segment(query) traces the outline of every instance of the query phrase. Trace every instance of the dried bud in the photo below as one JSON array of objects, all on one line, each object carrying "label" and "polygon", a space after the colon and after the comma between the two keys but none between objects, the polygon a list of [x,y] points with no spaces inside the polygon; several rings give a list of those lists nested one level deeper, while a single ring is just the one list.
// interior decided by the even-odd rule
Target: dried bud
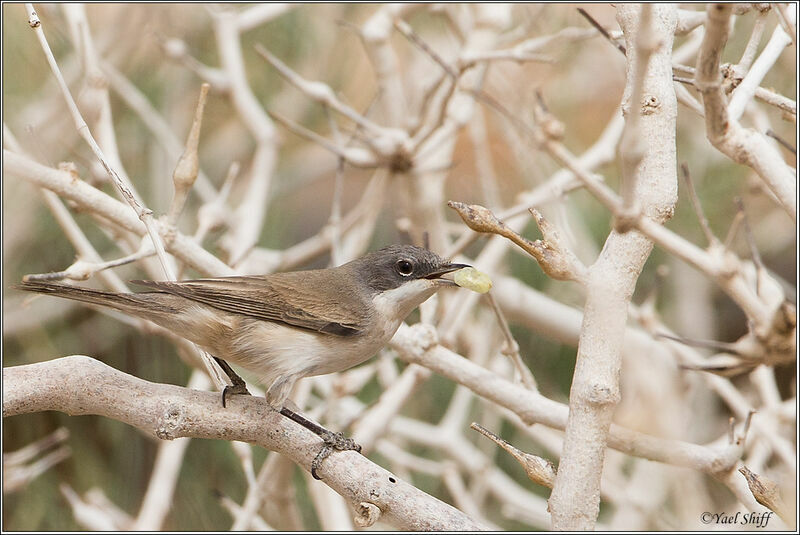
[{"label": "dried bud", "polygon": [[764,476],[761,476],[751,471],[746,466],[742,466],[738,471],[745,477],[750,490],[757,502],[775,512],[782,518],[788,520],[790,516],[787,508],[780,495],[778,485],[774,482]]},{"label": "dried bud", "polygon": [[184,151],[179,159],[173,174],[173,181],[175,192],[168,216],[169,223],[174,225],[183,209],[188,194],[195,182],[199,173],[199,162],[198,151],[200,131],[205,103],[210,85],[203,82],[201,89],[191,129],[187,139]]},{"label": "dried bud", "polygon": [[542,269],[547,275],[556,280],[575,280],[576,276],[575,271],[572,266],[561,252],[550,243],[542,240],[536,240],[533,244],[534,248],[533,250],[534,256]]},{"label": "dried bud", "polygon": [[522,465],[531,481],[552,489],[555,480],[556,474],[556,467],[551,461],[535,455],[527,453],[515,447],[506,441],[476,423],[472,423],[470,427],[493,441],[509,453]]},{"label": "dried bud", "polygon": [[536,240],[533,244],[533,254],[546,274],[556,280],[572,280],[580,282],[584,280],[586,275],[586,267],[563,242],[558,231],[536,208],[529,208],[530,212],[533,216],[545,240]]},{"label": "dried bud", "polygon": [[469,205],[455,201],[448,201],[448,206],[457,211],[459,215],[468,227],[477,232],[490,233],[498,233],[501,229],[505,231],[507,228],[504,223],[497,219],[491,210],[479,205]]}]

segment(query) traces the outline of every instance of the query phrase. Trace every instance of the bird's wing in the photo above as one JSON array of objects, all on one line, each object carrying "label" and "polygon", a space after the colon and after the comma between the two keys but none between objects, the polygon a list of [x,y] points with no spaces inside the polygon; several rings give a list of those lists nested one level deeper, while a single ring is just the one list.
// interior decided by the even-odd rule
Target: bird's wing
[{"label": "bird's wing", "polygon": [[[224,311],[267,321],[282,323],[299,328],[343,336],[357,335],[366,329],[370,318],[365,305],[349,289],[327,285],[328,278],[319,276],[321,271],[307,271],[256,276],[225,277],[174,282],[168,281],[131,281],[138,284],[185,298]],[[334,305],[321,307],[321,303]],[[349,307],[343,303],[353,302]]]}]

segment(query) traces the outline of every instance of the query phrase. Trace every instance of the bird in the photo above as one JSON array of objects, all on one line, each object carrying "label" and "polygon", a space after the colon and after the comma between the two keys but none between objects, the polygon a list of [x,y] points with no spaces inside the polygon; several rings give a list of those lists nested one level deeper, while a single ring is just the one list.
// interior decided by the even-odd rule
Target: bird
[{"label": "bird", "polygon": [[332,449],[361,449],[356,443],[339,433],[332,433],[285,406],[296,380],[306,377],[344,371],[369,359],[385,345],[412,311],[440,289],[456,284],[445,275],[470,266],[448,261],[428,249],[410,245],[391,245],[336,267],[257,275],[234,276],[175,281],[131,280],[149,290],[135,293],[115,293],[50,282],[25,280],[16,288],[108,307],[152,322],[194,343],[215,357],[234,383],[233,393],[245,393],[244,382],[226,363],[232,363],[252,373],[267,387],[265,397],[271,407],[321,436],[326,445],[312,464],[312,475],[317,478],[316,468]]}]

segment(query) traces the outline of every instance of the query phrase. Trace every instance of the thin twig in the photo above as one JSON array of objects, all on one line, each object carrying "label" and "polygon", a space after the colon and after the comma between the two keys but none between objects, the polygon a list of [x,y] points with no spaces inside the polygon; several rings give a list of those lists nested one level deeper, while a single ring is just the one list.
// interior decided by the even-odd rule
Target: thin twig
[{"label": "thin twig", "polygon": [[340,101],[329,86],[320,82],[310,82],[301,77],[261,45],[257,43],[254,49],[288,81],[294,85],[305,94],[316,101],[338,112],[369,132],[374,135],[382,133],[385,129],[365,117],[349,106]]},{"label": "thin twig", "polygon": [[530,479],[534,482],[552,489],[556,475],[556,469],[553,463],[541,457],[522,451],[474,421],[470,426],[470,428],[477,431],[491,440],[509,453],[522,465]]},{"label": "thin twig", "polygon": [[113,260],[102,262],[91,262],[79,260],[63,271],[37,274],[28,274],[24,276],[23,280],[28,281],[47,281],[68,279],[80,281],[81,280],[87,280],[95,273],[115,267],[132,263],[151,256],[156,252],[150,247],[146,247],[130,255]]},{"label": "thin twig", "polygon": [[285,126],[296,134],[308,140],[316,143],[345,160],[349,164],[361,168],[374,168],[378,166],[378,162],[368,151],[357,148],[348,148],[340,147],[322,136],[296,123],[276,112],[267,110],[267,113],[271,118]]},{"label": "thin twig", "polygon": [[502,352],[510,357],[521,378],[522,383],[528,388],[535,391],[538,389],[535,379],[530,370],[523,361],[519,351],[519,345],[514,338],[511,332],[507,321],[502,311],[490,291],[484,294],[489,303],[496,317],[502,332],[505,339],[505,347]]},{"label": "thin twig", "polygon": [[778,143],[793,154],[796,155],[797,153],[796,148],[792,147],[790,143],[779,136],[772,130],[768,129],[765,133],[768,137],[775,139]]},{"label": "thin twig", "polygon": [[682,162],[681,167],[682,173],[687,186],[688,193],[693,207],[699,222],[707,241],[708,245],[712,245],[718,243],[718,241],[711,230],[707,219],[704,213],[691,176],[687,162]]},{"label": "thin twig", "polygon": [[791,42],[795,49],[797,48],[797,29],[796,24],[791,21],[790,15],[788,10],[788,6],[780,3],[773,4],[775,8],[774,10],[777,14],[781,26],[785,32],[790,38]]},{"label": "thin twig", "polygon": [[723,250],[730,250],[735,239],[737,235],[743,219],[744,215],[741,211],[737,211],[737,212],[732,221],[725,239],[723,243]]},{"label": "thin twig", "polygon": [[624,55],[628,54],[627,53],[626,48],[620,43],[613,39],[606,29],[601,25],[582,8],[577,8],[577,11],[596,29],[613,45]]}]

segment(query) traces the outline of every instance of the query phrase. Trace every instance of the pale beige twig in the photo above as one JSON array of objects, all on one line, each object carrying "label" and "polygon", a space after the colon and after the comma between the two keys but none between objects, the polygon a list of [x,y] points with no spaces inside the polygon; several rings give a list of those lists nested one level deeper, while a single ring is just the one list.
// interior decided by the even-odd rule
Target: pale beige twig
[{"label": "pale beige twig", "polygon": [[[66,270],[39,274],[27,274],[24,278],[25,281],[48,281],[68,279],[78,281],[87,280],[96,273],[99,273],[112,268],[128,264],[156,254],[149,243],[145,247],[134,253],[114,260],[91,262],[82,260],[78,260],[71,265]],[[127,287],[123,283],[118,291],[126,291]]]},{"label": "pale beige twig", "polygon": [[[741,276],[740,265],[735,258],[725,253],[724,246],[707,251],[704,251],[648,218],[640,215],[627,220],[627,224],[632,225],[660,246],[713,278],[737,303],[756,324],[764,325],[768,320],[767,307],[759,299]],[[563,146],[549,142],[548,147],[550,153],[562,161],[562,163],[583,179],[586,186],[603,204],[616,214],[621,213],[621,202],[609,189],[593,180],[587,173],[583,173]]]},{"label": "pale beige twig", "polygon": [[[104,531],[119,531],[128,527],[131,522],[130,518],[114,514],[115,511],[103,504],[93,503],[90,499],[89,492],[85,498],[78,495],[68,484],[62,483],[58,488],[72,509],[73,515],[79,524],[91,530]],[[99,489],[92,489],[96,491]]]},{"label": "pale beige twig", "polygon": [[[528,425],[538,423],[557,429],[564,429],[567,423],[568,407],[500,377],[439,345],[430,345],[436,336],[428,327],[420,324],[411,327],[402,325],[390,343],[401,352],[404,360],[422,365],[467,387],[475,393],[515,412]],[[710,447],[649,436],[612,424],[610,430],[608,446],[631,455],[670,464],[689,467],[709,473],[731,469],[741,454],[741,445],[728,445],[721,447]]]},{"label": "pale beige twig", "polygon": [[6,452],[2,453],[3,483],[3,494],[8,494],[22,490],[33,480],[55,465],[70,457],[71,451],[69,447],[61,444],[69,438],[69,432],[65,427],[61,427],[52,433],[24,447],[12,452]]},{"label": "pale beige twig", "polygon": [[[775,30],[772,36],[762,52],[747,70],[745,76],[733,91],[728,104],[728,113],[731,120],[738,121],[744,112],[744,108],[753,97],[757,89],[766,75],[776,62],[783,51],[793,40],[783,28],[779,26]],[[750,57],[746,56],[742,59],[746,62],[750,61]]]},{"label": "pale beige twig", "polygon": [[491,292],[487,292],[486,297],[496,317],[502,332],[505,339],[505,343],[502,352],[511,358],[523,384],[528,388],[532,390],[538,390],[537,385],[533,375],[530,370],[524,363],[519,351],[519,345],[514,338],[511,332],[507,321],[502,311],[498,305]]},{"label": "pale beige twig", "polygon": [[[220,502],[224,508],[228,510],[231,515],[235,519],[241,518],[245,514],[244,509],[234,502],[233,500],[226,496],[220,496]],[[275,531],[275,528],[271,527],[259,514],[254,514],[249,516],[248,522],[251,523],[251,529],[259,531]]]},{"label": "pale beige twig", "polygon": [[649,66],[650,58],[658,45],[657,39],[651,27],[652,11],[651,4],[642,4],[638,24],[634,30],[636,35],[627,38],[627,42],[635,42],[635,47],[626,47],[635,60],[627,62],[627,75],[629,79],[623,98],[623,112],[627,118],[620,143],[620,153],[622,165],[622,178],[621,194],[624,210],[631,210],[635,202],[635,195],[637,187],[638,169],[646,149],[641,123],[642,114],[655,112],[661,104],[655,95],[648,95],[646,102],[644,98],[644,88]]},{"label": "pale beige twig", "polygon": [[778,514],[791,529],[794,525],[794,518],[789,509],[783,501],[781,497],[778,485],[772,481],[749,470],[746,466],[742,466],[737,470],[745,477],[749,488],[757,502]]},{"label": "pale beige twig", "polygon": [[376,76],[378,88],[378,96],[377,107],[386,118],[388,125],[395,127],[402,127],[406,119],[405,114],[409,106],[399,59],[391,43],[394,22],[400,18],[408,15],[421,8],[422,4],[400,3],[383,4],[363,23],[360,32],[367,54]]},{"label": "pale beige twig", "polygon": [[394,415],[398,413],[420,385],[430,377],[430,371],[418,366],[409,366],[392,385],[391,387],[384,391],[377,403],[370,407],[361,416],[353,431],[353,437],[366,451],[370,451],[378,438],[382,435]]},{"label": "pale beige twig", "polygon": [[682,174],[686,183],[692,205],[706,239],[709,246],[716,243],[719,241],[714,235],[711,230],[707,219],[704,213],[698,196],[687,164],[685,162],[681,164]]},{"label": "pale beige twig", "polygon": [[493,441],[512,455],[524,468],[529,478],[534,482],[552,489],[556,475],[556,469],[552,462],[535,455],[529,454],[520,450],[483,427],[476,423],[472,423],[470,427]]},{"label": "pale beige twig", "polygon": [[[321,82],[305,80],[258,43],[255,50],[267,61],[278,70],[281,75],[311,99],[333,110],[347,118],[364,130],[364,135],[359,139],[369,147],[366,153],[372,155],[373,160],[400,171],[406,171],[411,164],[407,161],[410,150],[410,141],[405,131],[400,129],[380,126],[340,100],[329,86]],[[332,151],[336,151],[336,146],[320,136],[304,129],[295,130],[310,137]],[[348,149],[338,148],[339,151],[348,151]],[[345,154],[338,153],[341,158]],[[277,114],[272,113],[275,118]]]},{"label": "pale beige twig", "polygon": [[745,72],[749,71],[750,68],[754,59],[764,31],[766,22],[766,14],[760,12],[756,17],[750,37],[738,64],[737,67]]},{"label": "pale beige twig", "polygon": [[[48,189],[67,199],[73,201],[89,212],[96,214],[139,236],[145,235],[147,231],[144,225],[127,206],[81,180],[69,172],[50,168],[39,164],[25,157],[4,149],[3,154],[3,171],[9,173]],[[231,268],[203,249],[190,238],[176,232],[167,246],[172,254],[182,261],[204,273],[218,275],[231,275],[235,274]]]},{"label": "pale beige twig", "polygon": [[[172,506],[174,492],[177,485],[179,474],[190,439],[182,438],[171,441],[160,443],[146,491],[138,514],[131,527],[134,531],[155,531],[161,529],[164,521]],[[195,370],[192,374],[187,385],[188,389],[205,390],[211,386],[207,376]]]},{"label": "pale beige twig", "polygon": [[504,60],[521,62],[528,61],[534,61],[555,62],[554,58],[534,53],[544,48],[558,44],[575,42],[589,39],[597,35],[595,31],[581,28],[566,27],[551,35],[527,39],[508,49],[480,52],[465,51],[459,59],[459,64],[462,69],[469,67],[480,61],[487,61]]},{"label": "pale beige twig", "polygon": [[779,22],[785,33],[790,37],[792,45],[797,49],[797,30],[795,18],[796,14],[795,10],[790,10],[786,4],[776,3],[774,5],[776,14],[778,15]]},{"label": "pale beige twig", "polygon": [[[754,93],[754,97],[785,112],[791,116],[793,121],[796,120],[797,106],[796,101],[763,87],[757,87]],[[678,64],[673,64],[673,70],[692,76],[692,78],[674,77],[674,79],[679,80],[684,83],[696,86],[694,76],[696,72],[696,68],[690,66]]]},{"label": "pale beige twig", "polygon": [[241,11],[237,15],[237,25],[239,33],[244,33],[265,23],[277,18],[295,8],[298,4],[286,3],[267,3],[265,4],[259,4],[251,6]]},{"label": "pale beige twig", "polygon": [[[158,141],[158,145],[163,148],[169,161],[178,161],[183,149],[177,137],[163,118],[138,88],[121,72],[107,61],[101,63],[101,67],[111,87],[130,109],[136,113],[143,123]],[[201,168],[194,187],[200,198],[207,202],[216,195],[216,190]]]}]

